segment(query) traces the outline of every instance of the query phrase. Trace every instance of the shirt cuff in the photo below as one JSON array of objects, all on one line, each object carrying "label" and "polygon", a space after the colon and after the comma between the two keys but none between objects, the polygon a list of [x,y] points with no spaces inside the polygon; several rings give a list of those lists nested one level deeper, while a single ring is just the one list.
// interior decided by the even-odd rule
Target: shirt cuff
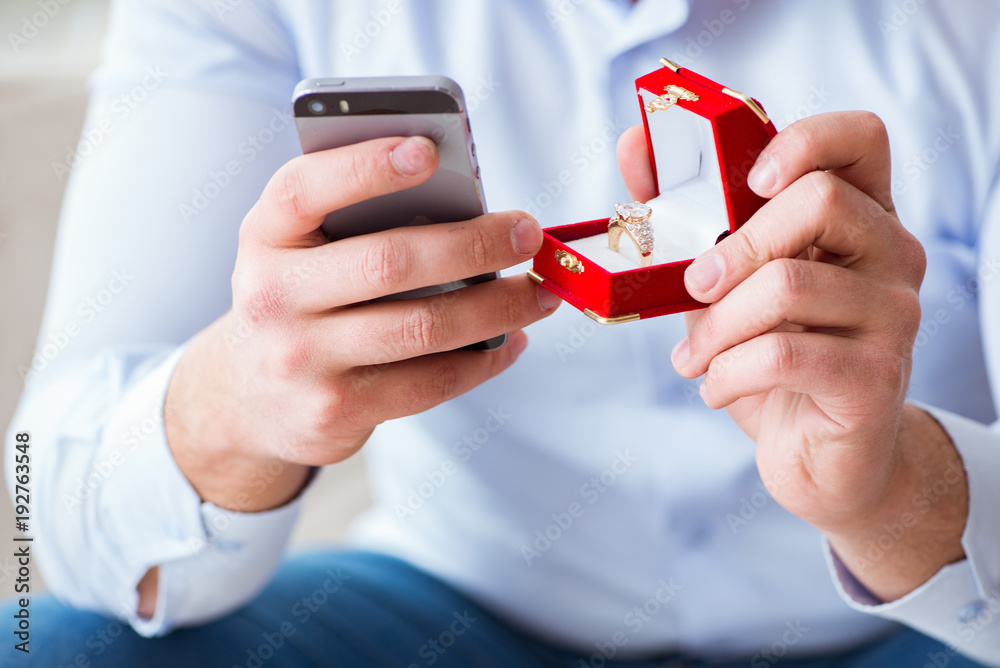
[{"label": "shirt cuff", "polygon": [[[123,589],[114,597],[124,603],[124,609],[112,611],[126,618],[137,632],[146,636],[161,635],[178,626],[194,624],[220,617],[247,602],[269,581],[280,559],[301,506],[302,494],[278,509],[257,513],[232,512],[202,501],[177,464],[165,437],[163,407],[170,379],[185,347],[150,362],[150,368],[125,392],[109,417],[95,461],[106,463],[109,474],[101,488],[96,510],[107,561],[117,571],[111,581]],[[137,617],[139,580],[154,566],[159,566],[157,606],[151,620]]]},{"label": "shirt cuff", "polygon": [[195,556],[162,563],[159,568],[158,595],[154,616],[148,620],[136,618],[131,624],[139,634],[147,637],[162,635],[177,627],[201,624],[224,616],[244,605],[267,585],[280,561],[301,508],[302,494],[278,509],[256,513],[240,513],[226,510],[209,503],[201,503],[200,518],[205,531],[205,540],[193,539],[192,546]]},{"label": "shirt cuff", "polygon": [[[899,622],[937,639],[958,651],[987,665],[1000,667],[1000,511],[1000,436],[985,426],[940,409],[921,406],[939,422],[951,438],[962,459],[969,487],[969,514],[962,540],[967,559],[944,567],[925,583],[905,596],[889,603],[883,603],[866,590],[832,551],[828,543],[824,542],[829,567],[839,594],[854,609]],[[930,504],[944,492],[948,483],[946,471],[941,480],[920,494]],[[936,493],[937,486],[946,486]]]}]

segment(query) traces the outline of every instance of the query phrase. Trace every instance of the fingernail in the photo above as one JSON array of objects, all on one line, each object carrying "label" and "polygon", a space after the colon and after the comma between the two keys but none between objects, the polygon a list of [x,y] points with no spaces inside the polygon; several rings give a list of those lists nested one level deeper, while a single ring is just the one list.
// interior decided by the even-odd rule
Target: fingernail
[{"label": "fingernail", "polygon": [[512,238],[514,247],[517,252],[523,254],[534,254],[540,248],[542,241],[542,234],[541,229],[538,223],[532,219],[526,218],[521,218],[514,226],[512,230]]},{"label": "fingernail", "polygon": [[527,336],[522,333],[520,336],[515,336],[510,343],[513,355],[515,358],[521,355],[526,348],[528,343]]},{"label": "fingernail", "polygon": [[415,176],[421,174],[431,167],[436,149],[435,143],[425,137],[417,136],[408,139],[393,150],[390,157],[397,170],[402,174],[409,176]]},{"label": "fingernail", "polygon": [[751,170],[748,176],[747,181],[752,190],[758,194],[763,196],[770,193],[776,184],[777,178],[777,174],[776,167],[769,153],[762,153]]},{"label": "fingernail", "polygon": [[682,369],[686,366],[690,358],[690,349],[689,338],[685,337],[682,341],[678,343],[672,351],[671,358],[675,368]]},{"label": "fingernail", "polygon": [[552,310],[562,303],[562,299],[556,294],[541,286],[538,286],[538,299],[540,307],[544,311]]},{"label": "fingernail", "polygon": [[697,258],[689,267],[686,272],[686,277],[689,283],[698,290],[705,293],[709,292],[717,285],[723,274],[722,260],[713,254]]}]

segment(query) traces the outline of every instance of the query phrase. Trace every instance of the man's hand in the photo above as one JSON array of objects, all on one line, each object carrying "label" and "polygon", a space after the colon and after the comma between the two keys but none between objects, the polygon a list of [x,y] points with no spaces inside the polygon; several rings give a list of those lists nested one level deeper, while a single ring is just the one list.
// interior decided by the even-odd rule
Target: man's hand
[{"label": "man's hand", "polygon": [[[437,148],[427,139],[388,138],[303,156],[290,161],[274,176],[242,224],[233,287],[233,309],[196,337],[180,362],[167,392],[166,433],[176,460],[202,498],[228,509],[249,512],[280,506],[299,493],[310,466],[338,463],[359,451],[379,422],[418,413],[470,390],[509,367],[528,344],[521,328],[553,312],[560,300],[522,276],[503,279],[424,299],[371,302],[378,297],[500,270],[531,259],[543,240],[538,222],[519,212],[489,214],[468,222],[404,228],[327,243],[319,228],[327,213],[373,197],[416,186],[430,178],[437,166]],[[466,351],[461,347],[508,332],[509,344],[497,351]]]},{"label": "man's hand", "polygon": [[[700,392],[709,407],[723,408],[757,444],[757,463],[762,478],[780,505],[822,530],[853,573],[877,596],[892,601],[920,585],[944,565],[964,557],[960,541],[967,514],[966,481],[956,450],[939,425],[924,412],[904,404],[920,317],[918,293],[926,265],[922,247],[898,221],[890,194],[890,158],[887,134],[880,120],[870,113],[853,112],[819,115],[793,125],[773,139],[749,175],[750,187],[770,201],[736,233],[699,257],[684,276],[690,294],[710,307],[688,315],[689,336],[673,350],[673,365],[684,378],[704,377]],[[620,143],[622,169],[636,199],[649,199],[653,185],[634,132]],[[930,505],[919,500],[920,493],[943,478],[949,470],[955,479]]]}]

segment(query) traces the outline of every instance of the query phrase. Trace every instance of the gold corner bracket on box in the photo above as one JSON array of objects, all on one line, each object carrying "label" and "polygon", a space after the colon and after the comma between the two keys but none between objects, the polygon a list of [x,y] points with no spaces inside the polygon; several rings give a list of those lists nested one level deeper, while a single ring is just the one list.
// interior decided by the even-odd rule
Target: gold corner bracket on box
[{"label": "gold corner bracket on box", "polygon": [[580,274],[584,273],[585,267],[578,257],[564,250],[557,250],[555,253],[555,258],[558,263],[572,273]]},{"label": "gold corner bracket on box", "polygon": [[722,90],[723,93],[740,101],[747,105],[758,117],[765,125],[770,123],[770,119],[758,103],[748,96],[728,88],[724,87]]},{"label": "gold corner bracket on box", "polygon": [[536,272],[532,269],[529,269],[527,272],[528,277],[532,280],[540,285],[544,284],[545,278]]},{"label": "gold corner bracket on box", "polygon": [[681,69],[679,65],[671,61],[666,58],[661,58],[659,61],[663,66],[671,70],[676,73]]},{"label": "gold corner bracket on box", "polygon": [[641,319],[640,313],[623,316],[607,318],[594,313],[591,309],[588,308],[584,310],[585,315],[602,325],[614,325],[637,321]]}]

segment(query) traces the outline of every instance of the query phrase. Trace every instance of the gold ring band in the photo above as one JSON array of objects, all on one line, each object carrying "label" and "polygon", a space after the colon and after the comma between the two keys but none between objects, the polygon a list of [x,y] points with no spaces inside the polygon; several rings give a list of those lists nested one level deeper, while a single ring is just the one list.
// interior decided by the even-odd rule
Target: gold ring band
[{"label": "gold ring band", "polygon": [[651,266],[654,247],[653,232],[649,222],[652,212],[648,205],[637,201],[629,203],[615,205],[616,215],[609,220],[608,235],[609,248],[614,252],[619,252],[620,238],[626,232],[635,245],[640,257],[640,267]]}]

